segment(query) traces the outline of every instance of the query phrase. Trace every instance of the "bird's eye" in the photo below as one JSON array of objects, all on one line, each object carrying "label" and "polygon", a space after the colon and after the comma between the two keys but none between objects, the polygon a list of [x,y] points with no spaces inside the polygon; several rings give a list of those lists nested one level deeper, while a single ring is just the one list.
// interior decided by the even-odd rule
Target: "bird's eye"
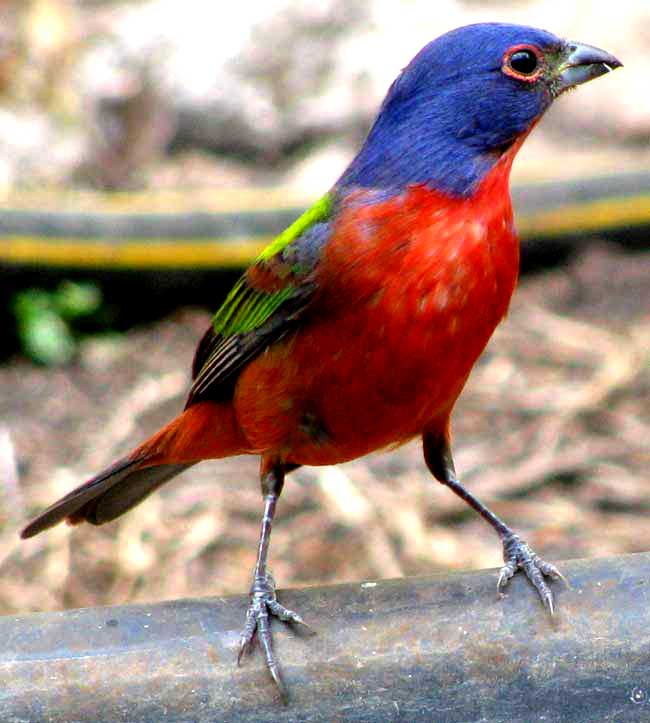
[{"label": "bird's eye", "polygon": [[528,82],[536,80],[543,70],[543,57],[541,53],[537,48],[530,46],[516,46],[508,51],[504,57],[503,68],[503,72],[511,76]]},{"label": "bird's eye", "polygon": [[514,53],[510,56],[510,67],[517,72],[523,75],[530,75],[534,73],[538,66],[538,60],[536,55],[530,50],[521,50]]}]

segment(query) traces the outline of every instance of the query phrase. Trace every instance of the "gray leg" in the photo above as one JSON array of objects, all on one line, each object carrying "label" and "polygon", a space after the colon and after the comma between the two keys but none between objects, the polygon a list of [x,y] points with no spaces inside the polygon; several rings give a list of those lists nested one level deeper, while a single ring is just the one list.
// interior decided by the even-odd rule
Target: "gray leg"
[{"label": "gray leg", "polygon": [[285,608],[277,602],[274,579],[267,567],[267,561],[272,525],[276,504],[283,486],[285,470],[281,465],[276,465],[262,475],[262,492],[264,496],[264,511],[258,548],[258,552],[250,595],[250,602],[247,610],[245,626],[241,636],[238,664],[244,654],[250,651],[255,634],[262,649],[268,669],[279,690],[282,700],[286,703],[289,698],[283,681],[278,663],[273,651],[270,624],[270,615],[274,615],[283,621],[307,625],[298,614]]},{"label": "gray leg", "polygon": [[423,436],[423,448],[426,463],[432,474],[474,509],[495,529],[502,542],[505,565],[501,569],[497,584],[497,591],[500,596],[504,587],[517,570],[522,569],[538,592],[544,604],[552,615],[554,611],[553,595],[544,577],[564,580],[563,576],[555,566],[543,560],[507,525],[461,485],[457,478],[449,444],[443,436],[426,433]]}]

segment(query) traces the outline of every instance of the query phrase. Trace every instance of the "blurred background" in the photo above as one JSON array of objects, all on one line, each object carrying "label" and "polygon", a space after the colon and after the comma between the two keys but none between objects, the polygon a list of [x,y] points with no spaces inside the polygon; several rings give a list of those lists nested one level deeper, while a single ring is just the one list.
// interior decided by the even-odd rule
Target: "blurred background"
[{"label": "blurred background", "polygon": [[[626,67],[561,99],[523,147],[513,170],[524,246],[524,273],[509,316],[492,339],[455,411],[455,457],[461,480],[550,560],[650,549],[650,453],[650,179],[650,6],[645,2],[534,1],[426,0],[244,0],[227,7],[195,0],[1,0],[0,10],[0,321],[0,613],[247,592],[256,550],[261,506],[256,459],[242,458],[200,464],[123,518],[101,528],[59,528],[20,544],[17,532],[30,517],[169,420],[183,406],[193,349],[232,282],[259,248],[334,182],[358,147],[390,82],[422,45],[453,26],[497,19],[540,26],[563,36],[605,48],[622,59]],[[500,544],[489,528],[427,474],[417,442],[334,468],[297,470],[287,481],[273,534],[270,565],[281,587],[500,565]]]}]

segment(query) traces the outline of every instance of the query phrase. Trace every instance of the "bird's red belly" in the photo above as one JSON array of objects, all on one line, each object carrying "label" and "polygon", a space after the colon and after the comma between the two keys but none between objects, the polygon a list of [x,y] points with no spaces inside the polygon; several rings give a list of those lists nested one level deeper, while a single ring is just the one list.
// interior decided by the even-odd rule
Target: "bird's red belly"
[{"label": "bird's red belly", "polygon": [[[405,441],[419,432],[425,420],[437,413],[446,415],[462,384],[455,375],[444,374],[435,358],[430,359],[427,370],[412,356],[408,364],[385,349],[361,353],[353,349],[345,350],[333,341],[327,329],[317,329],[312,333],[277,347],[245,371],[238,388],[236,406],[239,423],[255,449],[276,450],[282,457],[301,464],[332,464],[354,458],[390,444]],[[266,391],[264,404],[256,404],[254,399],[262,388]],[[363,344],[364,339],[357,337],[357,341],[348,341],[349,345]]]},{"label": "bird's red belly", "polygon": [[489,243],[487,226],[482,233],[455,234],[446,245],[438,231],[434,248],[426,235],[396,254],[379,254],[351,264],[349,249],[345,249],[346,263],[335,276],[339,305],[324,309],[296,333],[271,347],[241,372],[234,398],[237,419],[252,449],[300,464],[335,464],[392,444],[399,444],[436,425],[442,430],[471,369],[506,309],[517,278],[516,239],[502,234],[507,263],[500,263]]},{"label": "bird's red belly", "polygon": [[383,204],[350,203],[340,214],[336,230],[323,254],[318,281],[321,294],[312,307],[312,312],[295,333],[270,347],[242,370],[234,395],[235,414],[242,431],[254,451],[300,464],[335,464],[392,444],[403,443],[426,428],[446,428],[452,408],[474,364],[506,310],[516,283],[518,268],[518,244],[512,228],[512,213],[506,188],[507,169],[499,169],[472,199],[450,200],[419,186]]}]

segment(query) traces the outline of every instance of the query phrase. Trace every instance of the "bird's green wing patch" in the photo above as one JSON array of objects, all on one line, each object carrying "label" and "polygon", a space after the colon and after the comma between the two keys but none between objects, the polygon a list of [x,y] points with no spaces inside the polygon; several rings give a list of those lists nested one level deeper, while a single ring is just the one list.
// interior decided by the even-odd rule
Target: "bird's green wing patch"
[{"label": "bird's green wing patch", "polygon": [[266,260],[274,256],[285,248],[289,244],[304,233],[308,228],[317,223],[328,219],[332,213],[333,201],[331,193],[327,193],[317,201],[261,252],[257,260]]},{"label": "bird's green wing patch", "polygon": [[294,285],[289,282],[276,291],[266,291],[258,289],[252,286],[246,277],[242,277],[236,284],[213,319],[213,327],[216,333],[222,336],[227,337],[237,334],[244,334],[254,330],[263,324],[278,308],[285,301],[292,296],[295,290]]},{"label": "bird's green wing patch", "polygon": [[314,225],[327,219],[331,213],[332,205],[331,195],[327,193],[304,213],[261,252],[255,263],[234,286],[213,319],[213,326],[216,333],[226,337],[235,334],[244,334],[261,326],[295,292],[295,283],[300,282],[301,278],[295,278],[299,269],[295,264],[288,263],[281,256],[289,245],[300,237]]},{"label": "bird's green wing patch", "polygon": [[236,283],[215,315],[211,326],[198,347],[193,364],[193,382],[187,404],[206,398],[227,398],[231,392],[236,372],[247,362],[294,327],[303,310],[308,306],[315,287],[311,275],[318,261],[320,249],[330,233],[328,221],[332,213],[333,202],[330,194],[326,194],[263,250],[255,262]]}]

